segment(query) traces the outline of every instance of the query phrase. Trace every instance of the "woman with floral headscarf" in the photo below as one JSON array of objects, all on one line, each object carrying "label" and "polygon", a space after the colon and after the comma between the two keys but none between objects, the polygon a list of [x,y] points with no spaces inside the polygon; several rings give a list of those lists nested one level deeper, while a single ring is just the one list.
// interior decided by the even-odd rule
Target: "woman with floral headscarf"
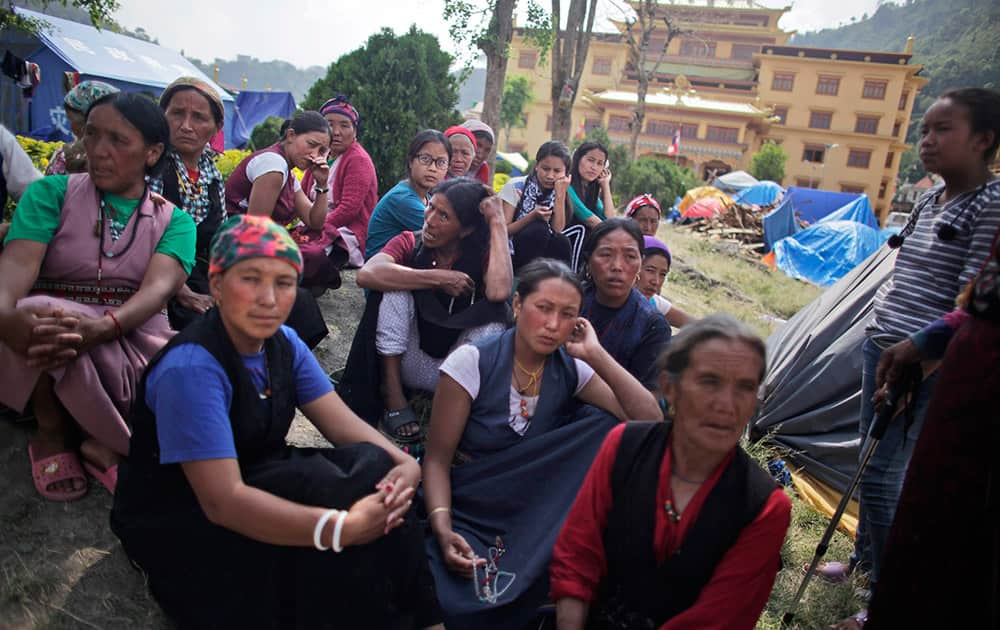
[{"label": "woman with floral headscarf", "polygon": [[[358,267],[363,266],[368,224],[373,210],[378,200],[377,174],[370,156],[357,140],[361,127],[361,116],[355,107],[341,94],[322,104],[319,111],[330,124],[332,131],[332,139],[327,159],[330,165],[329,176],[320,188],[328,189],[328,212],[323,228],[316,230],[302,226],[293,231],[293,236],[299,244],[304,258],[303,286],[336,288],[340,283],[339,270],[345,266]],[[304,191],[314,190],[312,171],[306,171],[301,184]]]},{"label": "woman with floral headscarf", "polygon": [[[134,431],[110,520],[129,557],[144,571],[154,598],[178,627],[353,628],[428,627],[439,623],[438,608],[416,521],[408,516],[420,472],[417,462],[348,410],[312,354],[293,330],[282,325],[291,311],[302,266],[301,252],[286,230],[267,217],[244,215],[228,219],[213,239],[209,269],[210,290],[218,307],[177,335],[151,363],[141,385],[132,419]],[[284,441],[297,407],[336,448],[295,448]]]},{"label": "woman with floral headscarf", "polygon": [[87,161],[82,140],[86,114],[92,104],[104,96],[118,92],[119,89],[105,82],[87,80],[76,85],[64,96],[63,103],[66,117],[75,140],[71,143],[62,144],[51,156],[44,175],[60,175],[87,172]]}]

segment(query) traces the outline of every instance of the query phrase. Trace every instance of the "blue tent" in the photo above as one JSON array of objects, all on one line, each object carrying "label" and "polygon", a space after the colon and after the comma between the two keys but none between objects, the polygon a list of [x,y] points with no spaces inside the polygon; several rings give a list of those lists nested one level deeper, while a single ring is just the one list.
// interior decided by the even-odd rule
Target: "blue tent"
[{"label": "blue tent", "polygon": [[775,203],[785,192],[783,188],[775,182],[769,181],[761,181],[754,185],[742,190],[733,196],[734,202],[750,205],[765,206],[769,206]]},{"label": "blue tent", "polygon": [[803,220],[811,224],[834,211],[839,209],[861,196],[860,194],[832,192],[809,188],[789,187],[785,194],[787,198],[791,197],[795,210]]},{"label": "blue tent", "polygon": [[775,243],[786,237],[798,233],[801,229],[795,215],[795,210],[790,197],[786,196],[778,206],[763,217],[763,227],[766,252],[773,251]]},{"label": "blue tent", "polygon": [[825,287],[831,285],[851,271],[855,266],[866,259],[884,244],[890,234],[865,224],[849,220],[832,220],[819,222],[793,235],[777,241],[774,245],[776,266],[790,276]]},{"label": "blue tent", "polygon": [[152,43],[86,25],[24,9],[17,8],[18,15],[46,22],[50,26],[38,32],[39,48],[26,58],[41,68],[41,82],[35,89],[30,108],[30,128],[15,130],[19,133],[45,136],[52,140],[72,140],[69,125],[62,106],[64,72],[79,73],[80,80],[92,79],[104,81],[128,92],[145,92],[157,98],[167,85],[182,76],[193,76],[207,81],[217,90],[226,108],[224,130],[227,148],[232,147],[233,123],[235,104],[233,97],[213,82],[179,53]]},{"label": "blue tent", "polygon": [[296,108],[295,100],[290,92],[248,91],[244,90],[239,93],[236,99],[236,118],[233,128],[232,145],[242,148],[246,145],[254,128],[271,116],[286,119],[292,116]]},{"label": "blue tent", "polygon": [[832,221],[854,221],[868,226],[877,230],[879,226],[872,209],[869,201],[867,195],[860,195],[857,199],[845,205],[839,209],[821,218],[817,223]]}]

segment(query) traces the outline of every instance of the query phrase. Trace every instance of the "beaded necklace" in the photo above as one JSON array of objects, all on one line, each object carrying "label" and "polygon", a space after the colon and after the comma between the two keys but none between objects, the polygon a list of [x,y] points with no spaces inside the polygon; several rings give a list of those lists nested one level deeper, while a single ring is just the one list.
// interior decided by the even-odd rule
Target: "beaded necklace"
[{"label": "beaded necklace", "polygon": [[135,211],[136,216],[132,222],[132,231],[128,241],[123,249],[118,254],[105,248],[105,224],[110,221],[109,230],[112,234],[111,238],[112,244],[123,234],[128,225],[115,235],[114,223],[111,219],[107,204],[102,193],[98,192],[99,197],[98,210],[98,217],[94,227],[95,235],[99,240],[98,264],[97,273],[98,299],[102,296],[101,286],[103,271],[103,259],[119,257],[127,253],[135,241],[139,221],[142,216],[140,207],[147,194],[147,189],[145,186]]},{"label": "beaded necklace", "polygon": [[[526,368],[519,362],[515,355],[514,360],[516,368],[528,376],[528,382],[519,388],[515,384],[515,389],[522,397],[520,401],[520,414],[525,420],[530,419],[531,415],[527,410],[527,402],[526,397],[532,397],[540,395],[540,389],[541,381],[540,376],[543,372],[545,366],[544,361],[535,371],[531,371]],[[516,370],[514,376],[515,383],[519,381]],[[535,393],[530,393],[533,389]]]}]

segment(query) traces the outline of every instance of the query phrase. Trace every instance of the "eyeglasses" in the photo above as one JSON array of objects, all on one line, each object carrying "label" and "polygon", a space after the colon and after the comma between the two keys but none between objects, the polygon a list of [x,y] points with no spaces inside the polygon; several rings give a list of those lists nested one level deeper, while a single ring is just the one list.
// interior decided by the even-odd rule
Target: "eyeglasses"
[{"label": "eyeglasses", "polygon": [[438,158],[436,159],[432,156],[426,153],[422,153],[415,156],[417,160],[421,165],[429,167],[429,166],[433,165],[442,170],[447,169],[449,165],[449,160],[446,158]]}]

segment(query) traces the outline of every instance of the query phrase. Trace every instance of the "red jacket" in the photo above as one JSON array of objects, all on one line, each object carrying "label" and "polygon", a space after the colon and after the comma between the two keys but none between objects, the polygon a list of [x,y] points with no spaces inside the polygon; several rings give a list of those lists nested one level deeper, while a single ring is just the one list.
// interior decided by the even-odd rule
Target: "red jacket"
[{"label": "red jacket", "polygon": [[[339,238],[338,228],[345,227],[351,230],[358,239],[361,252],[365,247],[369,220],[378,199],[376,170],[370,157],[363,147],[356,140],[341,156],[331,182],[328,183],[332,200],[323,230],[323,238],[317,243],[326,246]],[[307,171],[303,176],[301,184],[303,189],[310,197],[314,197],[312,190],[314,183],[311,172]],[[314,236],[315,232],[310,230],[310,235]]]}]

